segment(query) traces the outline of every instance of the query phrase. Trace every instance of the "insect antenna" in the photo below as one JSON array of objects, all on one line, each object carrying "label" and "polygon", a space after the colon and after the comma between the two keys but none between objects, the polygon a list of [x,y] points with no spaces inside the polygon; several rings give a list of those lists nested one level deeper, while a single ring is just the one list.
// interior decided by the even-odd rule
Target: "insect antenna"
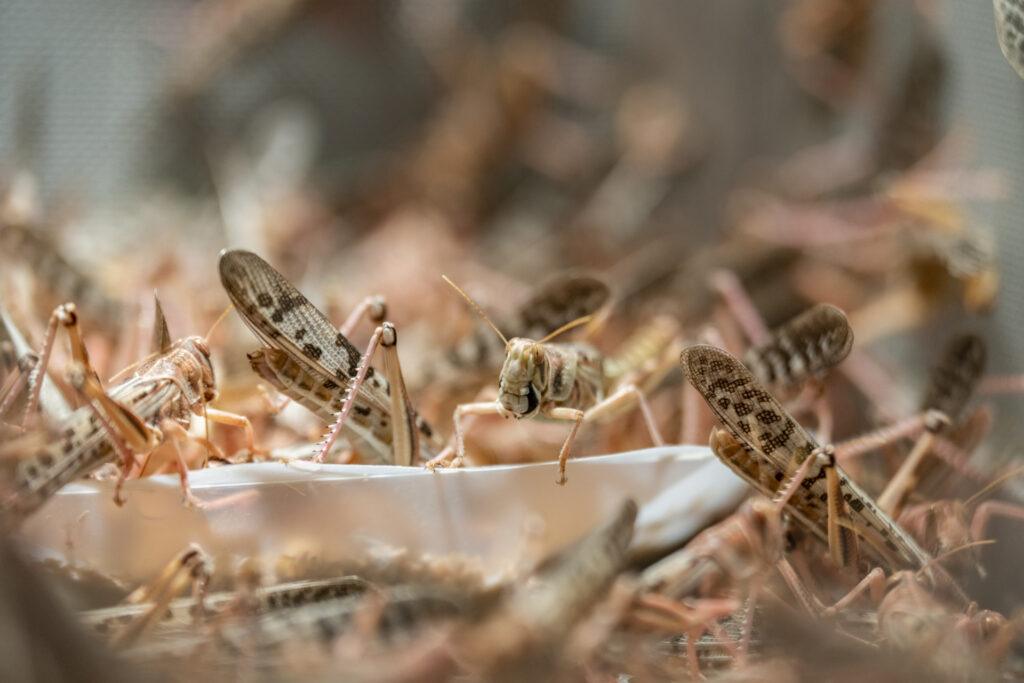
[{"label": "insect antenna", "polygon": [[499,329],[491,320],[479,305],[463,290],[450,279],[446,275],[442,275],[442,279],[460,294],[473,308],[476,312],[495,332],[507,347],[508,340]]},{"label": "insect antenna", "polygon": [[593,319],[593,315],[586,315],[567,323],[558,328],[541,339],[538,343],[545,343],[559,336],[564,333],[588,323]]},{"label": "insect antenna", "polygon": [[[204,382],[200,378],[200,393],[202,406],[205,435],[205,448],[206,460],[204,468],[209,461],[211,455],[210,448],[210,430],[207,407],[208,403],[206,399]],[[234,307],[234,303],[229,303],[228,305],[213,323],[203,338],[208,343],[211,336],[216,329]]]},{"label": "insect antenna", "polygon": [[928,560],[917,572],[919,574],[931,567],[938,565],[957,553],[977,547],[992,545],[997,542],[993,539],[987,539],[983,540],[978,540],[965,543],[957,547],[947,551],[942,554]]},{"label": "insect antenna", "polygon": [[1001,484],[1014,477],[1024,473],[1024,466],[1011,470],[988,484],[968,498],[964,503],[964,507],[969,507],[983,497],[990,493]]},{"label": "insect antenna", "polygon": [[234,303],[229,303],[228,305],[213,323],[203,338],[204,340],[209,341],[210,337],[216,329],[234,307]]}]

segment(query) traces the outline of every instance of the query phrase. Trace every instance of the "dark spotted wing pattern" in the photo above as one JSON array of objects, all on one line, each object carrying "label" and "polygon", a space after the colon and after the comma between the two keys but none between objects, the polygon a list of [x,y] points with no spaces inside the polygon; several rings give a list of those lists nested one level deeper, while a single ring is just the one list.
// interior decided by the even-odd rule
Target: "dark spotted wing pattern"
[{"label": "dark spotted wing pattern", "polygon": [[[319,373],[325,389],[332,390],[347,386],[351,378],[355,377],[362,354],[330,322],[319,310],[276,270],[256,254],[241,250],[228,250],[221,253],[219,267],[222,284],[245,323],[267,346],[282,350]],[[365,397],[382,410],[388,410],[389,387],[386,380],[370,368],[363,386]]]},{"label": "dark spotted wing pattern", "polygon": [[[594,277],[575,274],[563,274],[555,277],[540,285],[508,320],[499,320],[499,327],[508,338],[519,337],[531,339],[541,339],[549,333],[577,319],[596,313],[609,302],[611,295],[610,290],[604,282]],[[453,366],[462,369],[472,368],[487,369],[499,367],[505,356],[504,344],[489,327],[482,326],[460,342],[450,351],[448,359]]]},{"label": "dark spotted wing pattern", "polygon": [[782,388],[796,387],[811,378],[819,376],[845,359],[852,347],[853,332],[844,313],[836,307],[828,304],[816,304],[774,331],[769,341],[749,350],[744,358],[745,363],[760,381],[770,386]]},{"label": "dark spotted wing pattern", "polygon": [[[738,360],[726,352],[708,345],[691,346],[682,353],[681,364],[688,378],[729,432],[781,482],[795,472],[799,465],[818,448],[818,444],[785,410],[781,405]],[[845,474],[836,466],[841,491],[856,531],[875,551],[876,558],[889,563],[894,556],[899,564],[921,567],[929,560],[928,555]],[[789,504],[800,521],[811,526],[817,536],[826,533],[827,509],[826,468],[816,463]],[[755,484],[764,493],[771,496],[777,489],[761,484]],[[753,471],[749,465],[742,469]]]},{"label": "dark spotted wing pattern", "polygon": [[610,290],[604,282],[596,278],[582,275],[564,274],[553,278],[542,284],[526,302],[519,309],[516,317],[508,331],[509,335],[534,339],[540,339],[556,329],[585,316],[595,314],[609,302],[611,294]]},{"label": "dark spotted wing pattern", "polygon": [[355,376],[361,357],[360,352],[341,334],[319,310],[276,270],[256,254],[241,250],[226,250],[220,255],[219,267],[222,284],[244,321],[261,340],[270,347],[286,350],[344,382]]},{"label": "dark spotted wing pattern", "polygon": [[[358,370],[362,355],[330,322],[327,318],[282,275],[256,254],[242,250],[227,250],[221,253],[219,265],[222,284],[245,323],[266,346],[280,352],[296,365],[286,372],[281,364],[254,366],[258,370],[265,366],[269,372],[262,375],[276,387],[319,415],[327,407],[334,411],[339,410],[343,398]],[[390,388],[387,380],[370,367],[358,393],[349,423],[359,440],[375,444],[378,457],[391,449],[391,425]],[[419,433],[432,444],[433,432],[427,423],[412,412],[411,417]],[[260,357],[267,361],[268,353]]]},{"label": "dark spotted wing pattern", "polygon": [[963,334],[955,337],[948,343],[937,365],[933,368],[923,404],[924,410],[933,409],[941,411],[952,420],[956,420],[973,393],[976,385],[984,373],[987,353],[984,341],[978,336],[971,334]]}]

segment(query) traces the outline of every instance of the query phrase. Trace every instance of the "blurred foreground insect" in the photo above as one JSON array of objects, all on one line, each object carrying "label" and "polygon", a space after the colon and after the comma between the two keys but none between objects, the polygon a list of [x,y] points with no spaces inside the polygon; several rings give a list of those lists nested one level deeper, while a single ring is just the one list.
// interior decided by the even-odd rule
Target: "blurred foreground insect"
[{"label": "blurred foreground insect", "polygon": [[[352,314],[341,332],[281,274],[256,254],[241,250],[226,250],[220,256],[219,267],[222,284],[242,319],[266,347],[247,354],[253,370],[274,387],[334,426],[314,456],[321,463],[342,430],[358,455],[367,461],[408,466],[437,452],[432,429],[412,410],[397,355],[397,331],[390,322],[380,322],[363,356],[345,336],[359,319]],[[384,305],[377,299],[366,302],[356,310],[383,321]],[[383,350],[385,379],[368,365],[378,345]]]},{"label": "blurred foreground insect", "polygon": [[828,543],[832,559],[839,567],[857,564],[858,539],[863,539],[871,559],[886,568],[906,566],[920,569],[929,563],[930,557],[836,465],[833,448],[819,446],[739,361],[727,353],[712,346],[699,345],[687,348],[681,355],[681,364],[688,378],[729,432],[715,429],[712,434],[712,448],[723,462],[755,488],[771,498],[781,494],[788,497],[786,510],[814,535]]},{"label": "blurred foreground insect", "polygon": [[[454,411],[455,448],[449,447],[428,465],[462,465],[465,455],[463,418],[468,415],[496,414],[517,419],[530,418],[540,415],[555,420],[570,421],[574,423],[559,452],[559,484],[566,483],[565,470],[569,452],[582,423],[609,417],[635,401],[639,406],[652,441],[658,446],[664,443],[643,393],[632,381],[622,381],[630,373],[614,359],[606,358],[587,343],[552,343],[552,338],[590,321],[590,315],[567,323],[538,341],[524,338],[507,339],[470,297],[445,276],[446,281],[468,301],[505,344],[506,357],[500,373],[497,400],[462,404]],[[652,353],[662,352],[672,337],[664,337],[665,344]],[[631,351],[634,344],[625,344]],[[635,365],[635,358],[627,364]]]}]

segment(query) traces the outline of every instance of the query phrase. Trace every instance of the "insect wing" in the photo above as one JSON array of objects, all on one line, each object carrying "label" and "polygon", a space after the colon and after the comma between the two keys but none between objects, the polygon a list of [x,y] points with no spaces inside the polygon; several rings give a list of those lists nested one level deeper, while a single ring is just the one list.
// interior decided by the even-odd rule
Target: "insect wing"
[{"label": "insect wing", "polygon": [[[222,284],[246,324],[266,345],[284,351],[320,374],[325,389],[336,389],[345,385],[356,375],[362,354],[330,322],[324,315],[283,276],[259,256],[245,250],[227,250],[221,253],[219,265]],[[361,393],[383,412],[388,410],[388,384],[370,368]]]},{"label": "insect wing", "polygon": [[541,285],[519,309],[515,320],[508,330],[511,335],[533,339],[539,339],[569,323],[586,316],[595,314],[608,303],[611,297],[610,289],[603,281],[590,276],[566,274],[555,277]]},{"label": "insect wing", "polygon": [[[774,470],[774,475],[779,482],[793,474],[799,465],[817,449],[818,445],[813,439],[739,361],[726,352],[709,345],[696,345],[683,351],[680,362],[689,379],[716,415],[738,441],[761,456]],[[836,466],[840,491],[857,532],[883,557],[898,555],[905,564],[921,566],[930,561],[928,555],[844,473]],[[822,530],[827,518],[827,472],[825,467],[816,466],[802,483],[803,491],[796,494],[791,501],[791,507]]]}]

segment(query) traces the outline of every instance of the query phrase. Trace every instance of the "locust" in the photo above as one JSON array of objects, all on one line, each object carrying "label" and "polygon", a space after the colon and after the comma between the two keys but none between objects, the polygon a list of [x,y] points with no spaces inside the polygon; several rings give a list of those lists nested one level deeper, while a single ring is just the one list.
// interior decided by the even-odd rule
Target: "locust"
[{"label": "locust", "polygon": [[22,223],[0,223],[0,259],[12,265],[23,264],[30,268],[34,276],[33,280],[41,286],[48,298],[52,297],[51,307],[59,301],[75,301],[102,330],[118,330],[128,313],[128,307],[122,302],[112,298],[91,278],[72,264],[53,243],[40,234],[39,230]]},{"label": "locust", "polygon": [[[598,314],[609,302],[612,295],[608,285],[598,278],[582,274],[566,273],[551,278],[537,287],[521,305],[507,319],[499,320],[499,327],[511,332],[513,336],[531,338],[544,336],[548,331],[557,329],[578,319]],[[498,369],[504,360],[505,349],[487,327],[483,326],[459,341],[446,355],[446,362],[452,369],[460,372]]]},{"label": "locust", "polygon": [[[126,478],[137,467],[136,455],[147,455],[168,438],[174,444],[183,493],[188,504],[201,505],[188,488],[186,466],[178,443],[190,437],[186,431],[193,416],[244,428],[250,452],[255,450],[251,426],[245,417],[209,408],[207,404],[217,397],[210,349],[205,338],[191,335],[172,343],[166,332],[166,324],[157,302],[154,339],[158,344],[151,355],[122,373],[130,376],[105,389],[88,362],[88,355],[81,338],[77,313],[73,303],[59,306],[52,318],[69,331],[74,359],[68,373],[70,383],[84,399],[86,404],[51,426],[56,438],[40,446],[32,435],[5,446],[5,451],[20,456],[6,458],[3,464],[11,468],[9,490],[0,502],[0,507],[19,521],[32,514],[68,482],[91,473],[104,464],[120,458],[121,470],[114,493],[115,502],[122,505],[121,489]],[[51,322],[41,357],[48,358],[57,325]],[[37,374],[44,371],[41,362],[36,368]],[[20,453],[20,445],[25,444],[26,453]]]},{"label": "locust", "polygon": [[[80,615],[80,621],[92,630],[101,635],[115,632],[138,619],[156,611],[157,621],[152,625],[165,629],[186,628],[193,622],[200,607],[208,618],[227,614],[242,603],[241,591],[225,591],[204,595],[201,601],[194,596],[170,600],[142,602],[135,601],[125,604],[88,611]],[[248,610],[249,614],[261,614],[280,609],[300,606],[362,593],[371,585],[359,577],[347,575],[337,578],[297,581],[256,588]]]},{"label": "locust", "polygon": [[471,297],[445,276],[446,281],[469,303],[505,344],[506,357],[499,376],[497,400],[458,404],[453,415],[455,446],[447,448],[427,466],[462,466],[465,456],[463,419],[469,415],[497,414],[507,418],[528,419],[540,416],[574,423],[558,454],[558,485],[566,484],[565,472],[570,449],[583,422],[605,418],[635,401],[639,407],[651,439],[657,447],[664,443],[642,391],[631,380],[624,367],[633,363],[620,363],[605,357],[594,347],[584,342],[556,343],[551,340],[568,330],[591,321],[589,315],[564,325],[539,340],[520,338],[508,339]]},{"label": "locust", "polygon": [[714,430],[711,437],[712,448],[724,464],[770,499],[781,493],[786,499],[786,509],[798,523],[827,544],[833,561],[840,566],[856,564],[860,539],[866,542],[864,548],[871,559],[885,567],[924,568],[930,561],[928,554],[836,465],[833,448],[820,446],[786,411],[741,362],[723,350],[707,345],[688,347],[681,355],[681,364],[686,376],[728,431]]},{"label": "locust", "polygon": [[828,370],[837,365],[849,354],[853,343],[853,332],[845,315],[839,308],[828,304],[816,304],[773,331],[763,342],[750,348],[744,356],[744,363],[762,383],[784,393],[791,393],[811,380],[821,378]]},{"label": "locust", "polygon": [[[357,320],[352,316],[342,332],[279,272],[255,253],[242,250],[226,250],[220,254],[219,269],[222,284],[241,319],[265,346],[248,354],[251,367],[264,380],[333,426],[314,456],[321,463],[339,434],[343,432],[356,454],[364,462],[407,465],[434,455],[439,449],[432,429],[412,408],[401,371],[397,351],[397,331],[394,325],[383,320],[384,306],[376,299],[359,309],[381,318],[364,355],[345,336]],[[368,364],[379,346],[384,357],[384,377]]]},{"label": "locust", "polygon": [[523,680],[527,671],[537,671],[542,663],[551,661],[574,628],[604,595],[625,566],[638,510],[635,502],[626,499],[619,507],[612,519],[570,547],[545,560],[535,571],[530,580],[512,590],[490,615],[479,623],[467,625],[457,636],[455,646],[459,660],[467,662],[473,670],[486,674],[483,680]]}]

